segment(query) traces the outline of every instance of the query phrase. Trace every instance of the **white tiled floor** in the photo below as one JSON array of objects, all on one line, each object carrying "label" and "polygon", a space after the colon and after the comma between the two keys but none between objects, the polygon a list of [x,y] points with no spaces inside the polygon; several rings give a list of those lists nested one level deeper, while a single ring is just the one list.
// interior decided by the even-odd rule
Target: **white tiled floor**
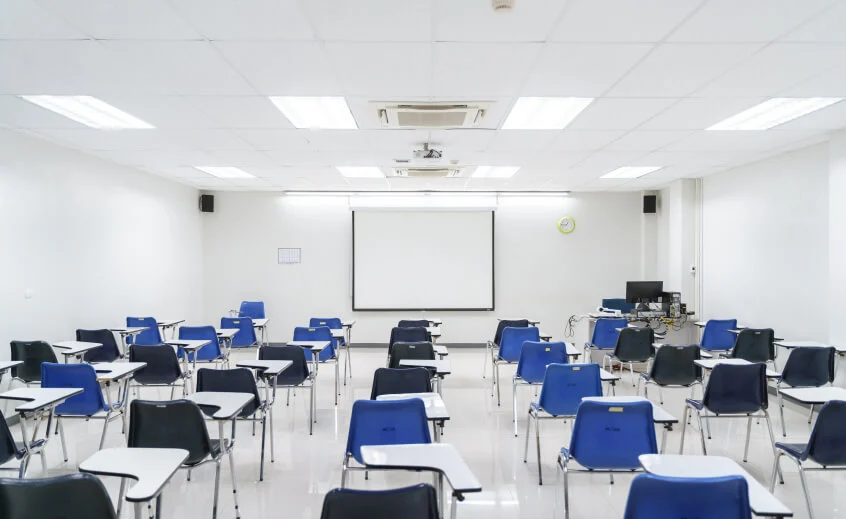
[{"label": "white tiled floor", "polygon": [[[559,448],[569,442],[569,426],[562,422],[545,422],[541,432],[545,485],[538,487],[534,450],[531,444],[528,465],[522,462],[526,407],[533,394],[532,389],[521,389],[518,411],[520,437],[514,438],[511,417],[510,380],[514,367],[502,367],[503,405],[499,408],[490,396],[489,379],[481,379],[482,350],[452,349],[449,356],[453,372],[446,380],[443,396],[453,418],[447,425],[442,441],[456,445],[483,485],[484,491],[459,504],[459,519],[563,517],[562,488],[556,484],[556,459]],[[337,408],[332,403],[332,366],[321,369],[314,436],[307,435],[307,392],[298,392],[286,408],[283,391],[275,406],[276,463],[266,463],[265,482],[258,483],[260,437],[251,437],[249,424],[239,424],[235,456],[241,514],[244,518],[318,519],[325,492],[340,485],[340,470],[352,401],[369,398],[373,371],[384,364],[384,350],[353,349],[354,379],[344,388]],[[611,519],[622,518],[631,476],[618,476],[614,485],[609,485],[607,475],[575,475],[571,479],[571,514],[572,518]],[[163,517],[211,517],[214,469],[211,464],[195,471],[189,484],[183,471],[176,475],[164,493]],[[70,460],[63,464],[58,438],[48,446],[49,475],[74,472],[78,463],[95,452],[102,422],[69,422],[66,428]],[[841,472],[811,472],[808,477],[818,519],[846,517],[846,475]],[[717,420],[712,423],[713,439],[708,442],[709,453],[729,456],[739,462],[742,457],[745,420]],[[773,456],[764,423],[753,426],[749,460],[744,466],[760,480],[766,482],[772,468]],[[433,480],[429,475],[376,472],[365,482],[362,473],[352,473],[351,481],[354,488],[386,488]],[[808,517],[795,467],[788,461],[783,462],[786,484],[776,488],[776,495],[801,518]],[[789,440],[805,441],[811,428],[800,411],[786,408]],[[221,517],[232,517],[234,513],[228,467],[222,473],[220,508]],[[680,417],[686,391],[665,391],[665,409]],[[124,441],[117,421],[111,425],[105,446],[121,446]],[[699,455],[698,431],[690,426],[686,443],[686,453]],[[678,453],[680,432],[678,428],[669,435],[667,452]],[[166,398],[167,390],[143,389],[141,398]],[[619,384],[617,394],[634,394],[627,374]],[[779,416],[773,399],[772,408],[777,441],[781,439]],[[34,458],[28,477],[40,477],[40,461]],[[105,480],[112,497],[117,496],[118,480]],[[253,356],[256,350],[235,352],[235,359]],[[131,510],[126,507],[122,516],[131,517]]]}]

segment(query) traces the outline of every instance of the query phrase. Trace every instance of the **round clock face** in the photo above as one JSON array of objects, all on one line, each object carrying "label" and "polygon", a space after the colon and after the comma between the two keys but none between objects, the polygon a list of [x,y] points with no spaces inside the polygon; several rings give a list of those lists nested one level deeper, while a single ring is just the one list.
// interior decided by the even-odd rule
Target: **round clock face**
[{"label": "round clock face", "polygon": [[565,216],[560,219],[558,223],[558,228],[561,233],[566,234],[570,234],[575,230],[576,224],[575,220],[569,216]]}]

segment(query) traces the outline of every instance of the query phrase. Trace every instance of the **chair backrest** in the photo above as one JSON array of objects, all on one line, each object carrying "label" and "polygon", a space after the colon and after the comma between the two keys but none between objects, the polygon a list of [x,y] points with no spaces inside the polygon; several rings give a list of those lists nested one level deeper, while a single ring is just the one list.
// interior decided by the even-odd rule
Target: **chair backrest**
[{"label": "chair backrest", "polygon": [[637,457],[643,454],[658,454],[651,402],[646,401],[632,402],[615,402],[583,401],[577,412],[570,444],[570,454],[581,465],[589,469],[636,469],[641,467]]},{"label": "chair backrest", "polygon": [[828,402],[822,406],[811,434],[807,448],[809,457],[819,464],[827,466],[841,466],[846,465],[846,436],[844,432],[846,428],[846,401],[835,400]]},{"label": "chair backrest", "polygon": [[625,298],[603,298],[602,301],[602,307],[607,309],[618,310],[624,314],[628,314],[632,313],[636,305],[633,303],[628,303]]},{"label": "chair backrest", "polygon": [[115,519],[115,511],[106,489],[98,477],[91,474],[76,473],[54,477],[35,479],[18,479],[4,478],[0,479],[0,518],[9,519]]},{"label": "chair backrest", "polygon": [[309,377],[309,368],[304,349],[296,346],[264,346],[259,349],[259,354],[258,358],[261,360],[288,360],[292,361],[292,365],[281,373],[277,378],[277,385],[282,386],[294,386],[302,384]]},{"label": "chair backrest", "polygon": [[[311,318],[309,323],[309,327],[313,327],[324,326],[328,327],[333,330],[343,329],[342,319],[335,317],[330,318]],[[340,344],[345,344],[346,342],[345,338],[341,338],[338,340]]]},{"label": "chair backrest", "polygon": [[626,362],[643,362],[651,358],[654,353],[654,330],[649,327],[625,327],[618,335],[614,351],[614,356],[621,361]]},{"label": "chair backrest", "polygon": [[242,301],[240,305],[239,317],[248,317],[254,319],[261,319],[266,318],[264,302],[262,301]]},{"label": "chair backrest", "polygon": [[[249,404],[239,413],[239,417],[247,417],[253,414],[258,408],[262,400],[252,371],[246,368],[240,368],[221,370],[202,368],[197,370],[197,392],[219,392],[248,393],[253,395],[253,401]],[[208,413],[210,417],[212,413]]]},{"label": "chair backrest", "polygon": [[320,519],[365,519],[388,518],[417,519],[439,519],[436,490],[430,485],[420,484],[412,487],[384,490],[333,489],[325,495]]},{"label": "chair backrest", "polygon": [[133,374],[133,380],[141,384],[171,384],[180,378],[182,374],[176,354],[172,346],[166,345],[145,346],[133,345],[129,347],[129,362],[143,362],[148,365]]},{"label": "chair backrest", "polygon": [[397,327],[402,328],[412,328],[421,327],[425,328],[429,327],[429,321],[425,319],[421,319],[419,320],[400,320],[397,325]]},{"label": "chair backrest", "polygon": [[540,342],[539,329],[536,327],[507,327],[503,330],[499,345],[498,357],[509,362],[517,362],[520,358],[522,346],[525,342]]},{"label": "chair backrest", "polygon": [[530,323],[527,319],[507,320],[499,320],[495,333],[494,338],[494,344],[498,346],[500,345],[502,334],[504,329],[508,327],[518,328],[522,328],[529,327]]},{"label": "chair backrest", "polygon": [[257,344],[257,340],[252,318],[248,317],[239,317],[235,318],[227,317],[222,317],[220,327],[223,329],[227,328],[231,329],[235,328],[239,330],[233,337],[231,347],[249,347]]},{"label": "chair backrest", "polygon": [[517,368],[516,375],[526,382],[533,383],[539,383],[543,382],[547,366],[551,364],[564,364],[568,363],[568,359],[565,342],[554,342],[526,341],[522,345]]},{"label": "chair backrest", "polygon": [[422,368],[403,368],[399,369],[383,368],[379,368],[375,371],[372,385],[371,396],[371,400],[375,400],[379,396],[385,394],[424,393],[432,391],[431,379],[428,369]]},{"label": "chair backrest", "polygon": [[786,362],[782,373],[781,380],[793,387],[819,387],[834,381],[835,374],[835,347],[800,347],[792,350]]},{"label": "chair backrest", "polygon": [[399,327],[394,327],[392,329],[389,341],[389,348],[394,344],[398,342],[431,342],[431,337],[425,327],[409,327],[405,328]]},{"label": "chair backrest", "polygon": [[739,475],[719,477],[685,478],[666,477],[649,474],[639,474],[632,482],[629,492],[624,519],[673,519],[686,518],[709,519],[749,519],[752,515],[749,500],[748,485],[744,477]]},{"label": "chair backrest", "polygon": [[351,414],[346,452],[352,455],[361,464],[360,446],[369,445],[428,444],[431,440],[423,401],[417,397],[412,399],[383,401],[371,400],[358,400],[354,402]]},{"label": "chair backrest", "polygon": [[112,362],[119,358],[121,354],[119,349],[113,332],[107,329],[92,330],[76,329],[76,340],[82,342],[90,342],[103,344],[102,346],[85,352],[83,358],[85,362]]},{"label": "chair backrest", "polygon": [[726,351],[731,349],[734,345],[736,336],[728,331],[737,328],[737,319],[718,320],[712,319],[707,321],[703,331],[700,343],[700,348],[707,350],[713,350]]},{"label": "chair backrest", "polygon": [[190,453],[184,465],[195,465],[212,453],[212,447],[202,413],[198,405],[188,400],[159,401],[133,400],[130,405],[129,431],[127,435],[127,446],[131,448],[174,448],[185,449]]},{"label": "chair backrest", "polygon": [[75,364],[63,364],[42,362],[41,388],[82,388],[83,392],[70,398],[55,408],[55,414],[60,415],[84,415],[89,416],[101,411],[108,410],[100,385],[96,378],[95,366],[83,363]]},{"label": "chair backrest", "polygon": [[744,359],[750,362],[766,362],[774,359],[775,354],[774,349],[774,331],[771,329],[742,329],[737,337],[734,347],[731,352],[731,357]]},{"label": "chair backrest", "polygon": [[575,416],[583,397],[602,396],[602,389],[600,375],[600,367],[596,362],[586,364],[551,364],[547,366],[538,402],[541,409],[554,416]]},{"label": "chair backrest", "polygon": [[[211,342],[196,352],[197,360],[205,361],[217,359],[222,356],[220,345],[215,328],[212,326],[180,326],[178,336],[182,340],[208,340]],[[186,354],[182,348],[178,348],[178,356],[181,358]],[[194,353],[190,353],[187,358],[192,361]]]},{"label": "chair backrest", "polygon": [[663,386],[688,386],[702,379],[702,368],[696,365],[694,361],[700,359],[700,349],[698,345],[672,345],[666,344],[657,350],[649,374],[650,379],[657,384]]},{"label": "chair backrest", "polygon": [[142,327],[147,329],[135,335],[127,337],[127,344],[150,345],[157,345],[163,343],[157,321],[154,317],[126,317],[126,327]]},{"label": "chair backrest", "polygon": [[404,359],[431,360],[435,360],[435,355],[433,345],[428,342],[422,342],[412,343],[398,342],[393,345],[391,350],[389,368],[400,368],[400,361]]},{"label": "chair backrest", "polygon": [[14,438],[2,412],[0,409],[0,465],[5,463],[14,458],[18,458],[18,449]]},{"label": "chair backrest", "polygon": [[628,324],[627,318],[599,318],[594,324],[594,329],[591,340],[591,344],[598,349],[613,349],[616,345],[618,333],[617,328],[626,328]]},{"label": "chair backrest", "polygon": [[704,394],[703,402],[706,408],[715,413],[724,414],[753,413],[768,407],[768,402],[766,376],[766,366],[762,363],[740,365],[717,364],[711,372]]},{"label": "chair backrest", "polygon": [[12,376],[20,379],[27,383],[34,382],[39,382],[41,379],[41,364],[45,362],[58,363],[55,353],[52,348],[47,342],[41,341],[16,341],[12,340],[10,344],[11,348],[11,360],[16,361],[23,361],[23,364],[12,368]]},{"label": "chair backrest", "polygon": [[[337,345],[337,341],[332,336],[330,327],[324,326],[318,326],[316,327],[296,327],[293,336],[293,340],[298,341],[328,341],[331,343],[329,348],[326,348],[319,352],[318,357],[318,361],[322,362],[330,359],[335,356],[335,349]],[[313,353],[306,349],[305,351],[306,359],[311,361]]]}]

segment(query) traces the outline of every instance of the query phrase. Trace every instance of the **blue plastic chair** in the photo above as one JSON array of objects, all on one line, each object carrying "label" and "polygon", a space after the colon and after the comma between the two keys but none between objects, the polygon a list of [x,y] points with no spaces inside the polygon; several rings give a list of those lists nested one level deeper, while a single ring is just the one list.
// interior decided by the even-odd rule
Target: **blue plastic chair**
[{"label": "blue plastic chair", "polygon": [[424,403],[418,398],[404,400],[358,400],[354,402],[351,414],[347,443],[342,468],[341,488],[346,488],[347,470],[373,470],[365,467],[349,467],[350,457],[363,466],[360,450],[362,446],[377,445],[430,444],[431,440]]},{"label": "blue plastic chair", "polygon": [[701,519],[749,519],[752,514],[749,501],[748,484],[742,476],[687,478],[666,477],[649,474],[640,474],[633,479],[630,489],[625,512],[624,519],[677,519],[687,517]]},{"label": "blue plastic chair", "polygon": [[[568,482],[569,472],[609,472],[613,484],[613,472],[628,472],[640,470],[639,455],[658,453],[651,403],[645,401],[637,402],[613,402],[583,401],[579,407],[577,412],[569,448],[562,448],[558,458],[558,463],[564,478],[564,486],[565,518],[569,517],[569,491]],[[568,467],[570,460],[577,462],[587,470],[573,470]]]},{"label": "blue plastic chair", "polygon": [[[326,326],[333,330],[343,330],[343,324],[341,319],[336,317],[330,318],[310,318],[309,327]],[[343,378],[344,385],[346,385],[347,373],[348,368],[351,378],[351,367],[350,346],[347,342],[345,337],[337,338],[337,349],[345,351],[345,358]]]},{"label": "blue plastic chair", "polygon": [[[178,338],[182,340],[207,340],[211,342],[196,352],[196,362],[201,362],[222,363],[228,366],[228,356],[220,349],[220,342],[217,336],[216,329],[212,326],[183,326],[179,328]],[[181,360],[186,354],[182,348],[178,348],[177,354]],[[194,353],[188,353],[188,362],[195,362]]]},{"label": "blue plastic chair", "polygon": [[238,317],[248,317],[252,319],[266,319],[264,302],[260,301],[242,301],[240,307],[238,314]]},{"label": "blue plastic chair", "polygon": [[[42,371],[41,388],[82,388],[83,392],[68,399],[63,403],[57,406],[54,411],[62,445],[64,460],[68,460],[62,423],[63,419],[103,419],[104,423],[98,450],[103,448],[108,425],[117,410],[125,425],[125,416],[122,401],[115,402],[110,407],[106,402],[93,365],[84,363],[75,364],[44,363],[41,367]],[[127,392],[124,388],[123,401],[127,396]]]},{"label": "blue plastic chair", "polygon": [[568,360],[565,342],[556,342],[528,341],[523,343],[520,353],[516,372],[512,380],[512,387],[513,405],[512,410],[514,426],[514,436],[518,437],[517,426],[517,386],[539,386],[543,382],[547,366],[554,363],[561,364],[566,364]]},{"label": "blue plastic chair", "polygon": [[574,418],[583,398],[602,396],[602,391],[599,365],[595,363],[583,364],[560,364],[551,364],[546,367],[538,402],[532,402],[529,407],[524,450],[524,463],[527,462],[528,442],[532,422],[535,423],[538,460],[538,469],[539,485],[542,485],[542,470],[541,465],[539,424],[541,419],[561,419]]},{"label": "blue plastic chair", "polygon": [[[277,377],[273,392],[278,387],[287,388],[287,396],[286,405],[290,405],[291,388],[301,387],[307,388],[309,392],[309,434],[313,434],[314,412],[314,374],[310,372],[304,349],[296,346],[261,346],[259,350],[259,360],[292,360],[292,365]],[[272,400],[275,400],[275,395]]]},{"label": "blue plastic chair", "polygon": [[613,350],[616,345],[619,333],[616,329],[628,327],[628,322],[626,318],[601,318],[596,320],[592,336],[590,341],[585,343],[585,359],[591,362],[591,350]]},{"label": "blue plastic chair", "polygon": [[540,342],[539,329],[536,327],[507,327],[503,330],[498,350],[492,356],[492,365],[493,371],[492,388],[491,397],[493,393],[494,386],[496,386],[497,406],[501,405],[500,391],[499,368],[499,364],[509,364],[518,362],[521,354],[522,345],[527,341],[534,342]]},{"label": "blue plastic chair", "polygon": [[[783,400],[780,390],[783,385],[791,387],[820,387],[833,382],[835,375],[835,362],[836,350],[832,347],[799,347],[791,351],[776,386],[779,402],[779,408],[783,433],[786,438],[786,428],[783,409],[784,409]],[[811,404],[807,423],[811,424],[815,405]]]},{"label": "blue plastic chair", "polygon": [[[317,362],[322,363],[334,363],[335,369],[335,405],[337,405],[339,392],[339,365],[336,353],[337,340],[333,338],[329,327],[322,326],[316,327],[296,327],[293,336],[293,341],[330,341],[330,347],[322,350],[317,354]],[[310,350],[304,347],[304,351],[307,361],[314,362],[314,353]]]},{"label": "blue plastic chair", "polygon": [[[805,470],[841,470],[846,468],[846,418],[846,401],[832,400],[822,406],[808,442],[804,444],[788,443],[774,443],[777,451],[770,483],[770,492],[774,491],[776,474],[779,470],[779,463],[781,456],[787,456],[797,464],[810,519],[815,519],[805,476]],[[809,459],[821,466],[814,468],[806,467],[802,464]]]},{"label": "blue plastic chair", "polygon": [[147,329],[133,336],[126,337],[127,345],[137,344],[138,345],[157,345],[163,343],[158,324],[155,318],[151,317],[126,317],[126,327],[142,327]]},{"label": "blue plastic chair", "polygon": [[608,309],[617,310],[624,314],[630,314],[633,312],[636,305],[634,303],[630,303],[626,302],[625,298],[603,298],[602,301],[602,307]]},{"label": "blue plastic chair", "polygon": [[493,353],[495,349],[499,347],[503,330],[507,327],[529,327],[530,325],[528,319],[516,319],[512,320],[506,319],[501,319],[498,322],[493,340],[486,341],[485,362],[483,365],[483,373],[482,377],[486,378],[486,370],[488,361],[493,362]]},{"label": "blue plastic chair", "polygon": [[701,337],[700,348],[707,351],[730,351],[734,346],[736,340],[736,336],[727,330],[737,329],[737,319],[717,320],[712,320],[707,321]]},{"label": "blue plastic chair", "polygon": [[232,329],[237,328],[239,331],[232,337],[231,347],[236,348],[242,348],[251,347],[257,345],[258,341],[256,336],[252,318],[246,317],[231,318],[227,317],[222,317],[220,326],[223,330],[227,328]]}]

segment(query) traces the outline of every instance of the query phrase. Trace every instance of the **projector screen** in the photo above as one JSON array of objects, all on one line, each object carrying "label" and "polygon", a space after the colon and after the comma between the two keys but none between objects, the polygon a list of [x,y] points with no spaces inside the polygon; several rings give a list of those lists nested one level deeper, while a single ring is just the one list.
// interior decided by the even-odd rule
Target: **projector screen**
[{"label": "projector screen", "polygon": [[494,310],[494,212],[487,211],[353,211],[353,310]]}]

